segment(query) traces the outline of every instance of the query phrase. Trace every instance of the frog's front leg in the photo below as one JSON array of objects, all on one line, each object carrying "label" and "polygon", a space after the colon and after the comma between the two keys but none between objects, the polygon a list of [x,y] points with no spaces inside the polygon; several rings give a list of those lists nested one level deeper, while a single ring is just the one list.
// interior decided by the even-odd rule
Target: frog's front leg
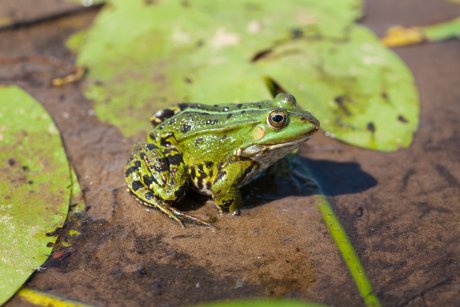
[{"label": "frog's front leg", "polygon": [[125,169],[125,178],[130,192],[144,205],[157,208],[163,212],[183,226],[183,222],[188,222],[209,226],[209,224],[197,218],[187,215],[170,206],[184,196],[187,191],[189,182],[186,167],[183,160],[182,155],[175,146],[171,145],[167,147],[162,146],[151,143],[144,143],[136,146],[129,159]]},{"label": "frog's front leg", "polygon": [[238,209],[242,204],[242,198],[239,189],[239,185],[243,180],[245,175],[250,168],[252,163],[248,161],[238,161],[234,162],[230,162],[219,170],[213,182],[211,190],[212,190],[212,197],[216,205],[221,213],[228,212],[236,214],[238,213]]}]

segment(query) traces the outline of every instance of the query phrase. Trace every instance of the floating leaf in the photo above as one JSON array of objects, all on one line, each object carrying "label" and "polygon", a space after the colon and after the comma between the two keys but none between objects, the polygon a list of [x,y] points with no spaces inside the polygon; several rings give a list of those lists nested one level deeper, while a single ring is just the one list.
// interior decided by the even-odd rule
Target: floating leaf
[{"label": "floating leaf", "polygon": [[58,130],[48,114],[41,105],[20,88],[12,86],[1,86],[0,91],[0,273],[1,278],[0,289],[0,305],[7,301],[36,269],[46,260],[52,249],[52,245],[56,240],[56,236],[50,234],[63,225],[68,210],[71,182],[68,163]]},{"label": "floating leaf", "polygon": [[418,125],[419,104],[412,77],[405,65],[390,51],[384,48],[372,32],[354,23],[361,14],[361,0],[295,0],[287,2],[254,0],[234,1],[217,0],[192,2],[179,0],[148,3],[139,0],[131,1],[113,0],[104,8],[91,29],[71,40],[73,48],[78,45],[78,63],[89,68],[85,94],[94,101],[96,113],[100,119],[118,126],[125,135],[131,135],[148,128],[147,115],[157,109],[178,101],[192,101],[212,104],[228,102],[240,102],[270,99],[273,94],[270,90],[278,87],[295,95],[302,107],[311,111],[322,122],[322,127],[329,135],[349,143],[369,148],[389,151],[408,146]]}]

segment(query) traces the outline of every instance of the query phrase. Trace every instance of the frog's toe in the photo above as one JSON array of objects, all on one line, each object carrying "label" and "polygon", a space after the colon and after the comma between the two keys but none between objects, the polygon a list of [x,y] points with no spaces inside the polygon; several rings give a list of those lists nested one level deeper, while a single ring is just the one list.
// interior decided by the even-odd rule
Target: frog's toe
[{"label": "frog's toe", "polygon": [[240,209],[236,209],[236,210],[230,213],[234,216],[239,216],[241,212],[240,213]]},{"label": "frog's toe", "polygon": [[184,228],[183,222],[200,226],[204,226],[212,228],[215,228],[215,226],[203,220],[193,216],[185,214],[182,212],[178,210],[171,207],[171,208],[168,209],[174,214],[175,218],[175,220],[177,219],[181,221],[180,223]]}]

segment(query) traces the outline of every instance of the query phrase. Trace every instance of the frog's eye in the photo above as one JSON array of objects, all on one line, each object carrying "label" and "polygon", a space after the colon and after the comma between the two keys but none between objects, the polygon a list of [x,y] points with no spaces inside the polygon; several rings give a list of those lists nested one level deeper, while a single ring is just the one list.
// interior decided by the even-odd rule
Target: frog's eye
[{"label": "frog's eye", "polygon": [[287,119],[288,117],[285,111],[283,110],[274,110],[268,115],[267,120],[267,124],[272,128],[276,130],[279,130],[285,127],[287,123]]}]

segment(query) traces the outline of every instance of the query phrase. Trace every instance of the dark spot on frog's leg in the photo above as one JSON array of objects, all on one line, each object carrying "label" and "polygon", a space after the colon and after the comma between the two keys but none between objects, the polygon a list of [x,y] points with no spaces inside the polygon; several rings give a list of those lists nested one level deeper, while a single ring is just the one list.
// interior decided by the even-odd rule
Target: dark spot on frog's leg
[{"label": "dark spot on frog's leg", "polygon": [[375,124],[373,122],[369,122],[367,125],[367,130],[373,133],[375,133],[376,129]]},{"label": "dark spot on frog's leg", "polygon": [[145,160],[146,156],[147,155],[143,152],[142,151],[139,155],[141,159]]},{"label": "dark spot on frog's leg", "polygon": [[200,177],[200,179],[199,177],[196,183],[199,190],[202,190],[203,188],[203,178]]},{"label": "dark spot on frog's leg", "polygon": [[172,144],[165,138],[162,138],[160,141],[160,145],[163,146],[168,147]]},{"label": "dark spot on frog's leg", "polygon": [[180,131],[183,133],[185,133],[191,130],[192,126],[191,128],[191,125],[190,125],[185,124],[181,126]]},{"label": "dark spot on frog's leg", "polygon": [[140,168],[136,166],[132,166],[128,168],[127,168],[125,173],[125,177],[127,177],[139,169]]},{"label": "dark spot on frog's leg", "polygon": [[199,176],[200,178],[204,178],[208,176],[207,175],[204,169],[204,165],[203,164],[199,164],[198,166],[198,170]]},{"label": "dark spot on frog's leg", "polygon": [[153,166],[154,169],[158,172],[163,172],[167,171],[169,167],[169,163],[167,159],[163,157],[162,158],[158,158],[157,157],[156,162]]},{"label": "dark spot on frog's leg", "polygon": [[220,171],[217,175],[214,181],[214,184],[221,180],[222,180],[222,179],[226,174],[226,172],[224,171]]},{"label": "dark spot on frog's leg", "polygon": [[206,190],[211,191],[212,185],[210,181],[207,181],[206,184]]},{"label": "dark spot on frog's leg", "polygon": [[136,180],[137,181],[133,181],[131,186],[132,190],[132,191],[136,191],[143,187],[142,183],[141,182]]},{"label": "dark spot on frog's leg", "polygon": [[214,177],[213,176],[213,170],[210,170],[208,176],[210,178]]},{"label": "dark spot on frog's leg", "polygon": [[10,166],[14,166],[16,164],[16,160],[12,158],[8,159],[8,165]]},{"label": "dark spot on frog's leg", "polygon": [[232,115],[234,114],[231,113],[227,114],[227,118],[228,120],[231,116],[232,118]]},{"label": "dark spot on frog's leg", "polygon": [[189,169],[189,173],[192,179],[195,179],[196,177],[196,170],[194,166],[191,166]]},{"label": "dark spot on frog's leg", "polygon": [[154,144],[150,143],[147,143],[145,147],[150,151],[151,151],[157,148]]},{"label": "dark spot on frog's leg", "polygon": [[133,162],[135,163],[134,164],[136,168],[140,168],[141,166],[141,161],[137,160]]},{"label": "dark spot on frog's leg", "polygon": [[172,155],[167,158],[169,162],[170,165],[180,165],[183,161],[182,156],[179,154],[175,154],[177,155]]},{"label": "dark spot on frog's leg", "polygon": [[156,181],[154,177],[153,176],[145,175],[143,177],[144,184],[149,187],[150,187],[151,184],[155,181]]},{"label": "dark spot on frog's leg", "polygon": [[208,169],[209,169],[213,166],[213,162],[211,161],[206,161],[205,164]]},{"label": "dark spot on frog's leg", "polygon": [[398,118],[399,121],[403,123],[408,123],[408,121],[403,115],[399,115]]},{"label": "dark spot on frog's leg", "polygon": [[150,191],[149,191],[145,193],[145,197],[147,200],[151,200],[154,196],[154,194]]},{"label": "dark spot on frog's leg", "polygon": [[166,155],[171,155],[173,152],[174,154],[177,153],[177,149],[170,147],[172,148],[167,148],[163,150],[163,153]]},{"label": "dark spot on frog's leg", "polygon": [[242,104],[237,104],[237,106],[236,106],[238,109],[242,107],[244,105]]}]

